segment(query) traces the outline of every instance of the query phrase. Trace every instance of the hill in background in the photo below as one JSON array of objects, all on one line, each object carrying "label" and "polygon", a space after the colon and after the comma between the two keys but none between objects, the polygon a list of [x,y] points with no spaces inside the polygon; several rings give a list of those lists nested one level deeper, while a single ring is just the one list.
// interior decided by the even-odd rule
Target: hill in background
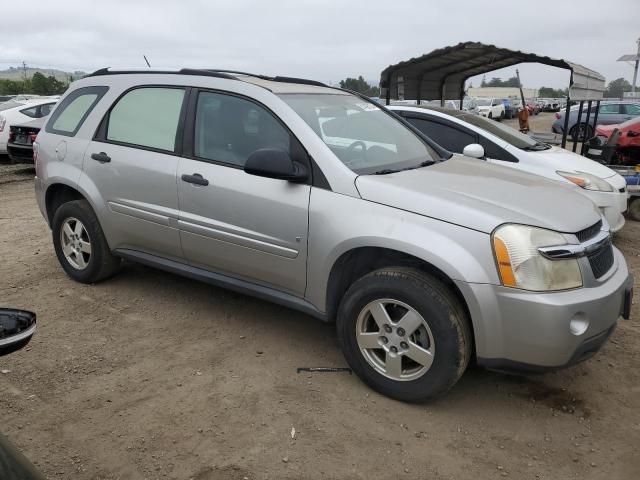
[{"label": "hill in background", "polygon": [[[36,67],[26,67],[26,78],[32,78],[35,73],[39,72],[46,77],[53,76],[59,81],[64,83],[68,83],[71,77],[72,81],[80,78],[87,74],[86,72],[80,71],[70,72],[54,69],[48,69]],[[16,81],[24,80],[25,70],[21,67],[11,67],[5,70],[0,70],[0,79],[4,79]]]}]

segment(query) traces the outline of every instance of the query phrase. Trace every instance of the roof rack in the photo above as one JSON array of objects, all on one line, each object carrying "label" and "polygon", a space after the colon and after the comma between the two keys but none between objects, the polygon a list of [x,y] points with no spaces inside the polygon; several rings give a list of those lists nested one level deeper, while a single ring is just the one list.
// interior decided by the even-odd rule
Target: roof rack
[{"label": "roof rack", "polygon": [[231,74],[251,76],[265,80],[277,82],[288,83],[293,83],[317,86],[326,87],[328,86],[323,83],[318,81],[293,77],[281,76],[277,76],[273,77],[261,74],[255,74],[247,72],[231,70],[213,69],[207,69],[208,72],[222,73]]},{"label": "roof rack", "polygon": [[94,71],[85,77],[126,74],[165,74],[188,75],[209,76],[213,77],[237,80],[237,78],[226,73],[209,70],[194,69],[184,68],[178,71],[170,70],[121,70],[111,71],[108,67]]},{"label": "roof rack", "polygon": [[177,71],[159,70],[130,70],[112,71],[107,67],[95,71],[86,77],[125,74],[167,74],[190,75],[208,76],[213,77],[238,80],[235,75],[243,75],[250,76],[270,81],[285,83],[292,83],[324,87],[328,87],[328,85],[318,81],[293,77],[279,76],[272,77],[264,75],[233,70],[215,69],[200,69],[184,68]]}]

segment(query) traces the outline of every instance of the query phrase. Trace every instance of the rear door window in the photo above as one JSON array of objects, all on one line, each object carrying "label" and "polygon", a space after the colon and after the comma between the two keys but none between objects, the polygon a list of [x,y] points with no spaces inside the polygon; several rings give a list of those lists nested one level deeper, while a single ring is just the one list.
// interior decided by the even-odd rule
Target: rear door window
[{"label": "rear door window", "polygon": [[409,117],[408,121],[426,135],[440,145],[451,152],[461,153],[466,146],[470,144],[477,143],[475,135],[465,129],[459,128],[444,122],[433,120],[428,120],[423,118]]},{"label": "rear door window", "polygon": [[632,104],[624,104],[623,106],[625,111],[624,113],[628,115],[640,116],[640,105]]},{"label": "rear door window", "polygon": [[67,96],[54,111],[46,125],[45,132],[74,137],[92,110],[108,89],[108,87],[101,86],[80,88],[74,91]]},{"label": "rear door window", "polygon": [[21,110],[20,109],[20,113],[31,118],[37,118],[37,113],[38,107],[36,106],[34,107],[29,108]]},{"label": "rear door window", "polygon": [[618,104],[605,104],[600,106],[599,114],[618,114],[620,111],[620,105]]},{"label": "rear door window", "polygon": [[175,152],[176,140],[185,93],[184,88],[162,87],[141,87],[130,91],[120,98],[109,114],[106,132],[106,141],[171,152]]}]

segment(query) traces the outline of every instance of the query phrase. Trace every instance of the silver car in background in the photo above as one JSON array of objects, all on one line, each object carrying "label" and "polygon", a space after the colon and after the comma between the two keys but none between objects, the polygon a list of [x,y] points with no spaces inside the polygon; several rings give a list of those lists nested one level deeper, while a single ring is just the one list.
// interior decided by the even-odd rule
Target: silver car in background
[{"label": "silver car in background", "polygon": [[611,244],[607,223],[589,199],[553,182],[527,173],[450,154],[394,114],[366,98],[312,81],[207,70],[116,72],[102,70],[72,84],[51,115],[36,141],[36,198],[41,211],[50,226],[56,254],[65,273],[79,282],[94,283],[115,274],[124,258],[280,303],[327,321],[336,321],[339,341],[349,365],[371,387],[388,396],[407,401],[421,401],[447,392],[464,372],[470,359],[495,370],[540,371],[567,366],[588,358],[608,339],[620,316],[628,317],[633,283],[622,254]]}]

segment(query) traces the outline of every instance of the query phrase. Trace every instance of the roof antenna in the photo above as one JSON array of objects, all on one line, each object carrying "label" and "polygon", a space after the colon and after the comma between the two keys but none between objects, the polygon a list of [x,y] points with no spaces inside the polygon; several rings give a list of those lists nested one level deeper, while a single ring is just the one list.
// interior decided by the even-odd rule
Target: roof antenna
[{"label": "roof antenna", "polygon": [[146,56],[144,54],[143,57],[148,67],[151,68],[151,66]]}]

